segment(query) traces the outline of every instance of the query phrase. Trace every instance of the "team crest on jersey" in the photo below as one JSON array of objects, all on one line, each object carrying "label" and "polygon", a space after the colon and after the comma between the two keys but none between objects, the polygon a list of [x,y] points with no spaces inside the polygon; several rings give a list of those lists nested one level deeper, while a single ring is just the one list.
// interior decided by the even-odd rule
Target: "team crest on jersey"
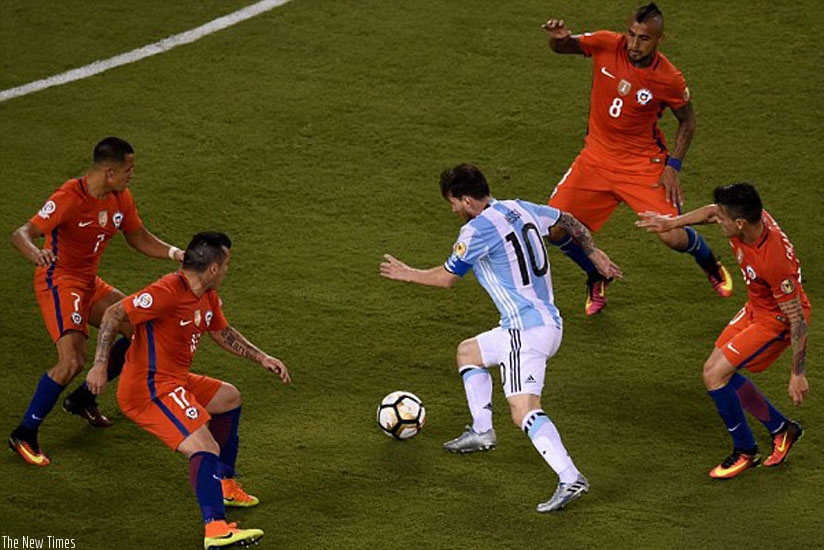
[{"label": "team crest on jersey", "polygon": [[133,306],[137,308],[149,309],[153,303],[153,297],[148,293],[143,293],[133,298]]},{"label": "team crest on jersey", "polygon": [[738,263],[741,263],[743,260],[743,255],[744,257],[743,250],[740,249],[736,249],[736,258]]},{"label": "team crest on jersey", "polygon": [[630,93],[632,87],[631,83],[626,80],[622,79],[619,83],[617,87],[618,95],[625,96]]},{"label": "team crest on jersey", "polygon": [[54,213],[56,209],[56,205],[54,201],[48,200],[38,212],[38,216],[44,219],[48,219],[52,213]]},{"label": "team crest on jersey", "polygon": [[123,219],[124,216],[122,212],[118,211],[113,215],[112,221],[116,229],[119,229],[122,223]]},{"label": "team crest on jersey", "polygon": [[647,105],[653,98],[653,93],[648,89],[644,88],[639,90],[636,94],[636,98],[637,102],[641,105]]},{"label": "team crest on jersey", "polygon": [[748,265],[745,269],[747,277],[751,280],[755,280],[757,277],[757,275],[755,271],[752,267]]},{"label": "team crest on jersey", "polygon": [[792,294],[795,290],[795,285],[794,281],[790,278],[788,278],[781,282],[780,288],[784,294],[788,295]]},{"label": "team crest on jersey", "polygon": [[205,317],[205,322],[207,327],[209,327],[211,323],[213,316],[213,312],[210,310],[206,312]]},{"label": "team crest on jersey", "polygon": [[101,211],[100,211],[98,216],[98,220],[100,227],[105,227],[108,221],[108,212],[105,210]]},{"label": "team crest on jersey", "polygon": [[202,318],[200,310],[196,310],[194,313],[194,321],[196,326],[200,327],[201,322]]},{"label": "team crest on jersey", "polygon": [[462,241],[458,241],[454,246],[454,252],[458,257],[462,259],[465,257],[467,250],[467,245]]},{"label": "team crest on jersey", "polygon": [[81,325],[83,321],[82,315],[81,314],[77,312],[73,312],[71,316],[71,318],[72,322],[76,325]]}]

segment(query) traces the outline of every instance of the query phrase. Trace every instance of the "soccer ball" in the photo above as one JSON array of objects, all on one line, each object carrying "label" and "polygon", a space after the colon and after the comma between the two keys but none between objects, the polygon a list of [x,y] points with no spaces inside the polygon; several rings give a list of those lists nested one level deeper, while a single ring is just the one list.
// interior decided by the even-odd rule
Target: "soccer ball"
[{"label": "soccer ball", "polygon": [[426,412],[421,400],[413,393],[402,391],[395,391],[386,396],[382,401],[377,410],[377,420],[382,430],[387,436],[402,440],[411,438],[419,432],[425,423]]}]

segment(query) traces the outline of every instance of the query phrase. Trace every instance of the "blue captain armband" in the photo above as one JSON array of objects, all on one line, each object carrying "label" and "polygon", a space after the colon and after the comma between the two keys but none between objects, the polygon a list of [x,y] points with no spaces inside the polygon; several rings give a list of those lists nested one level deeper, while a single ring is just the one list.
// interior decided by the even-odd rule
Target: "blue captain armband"
[{"label": "blue captain armband", "polygon": [[454,254],[449,258],[444,265],[444,268],[449,272],[462,278],[473,266],[463,261]]},{"label": "blue captain armband", "polygon": [[671,167],[675,169],[676,172],[680,172],[682,167],[682,160],[671,156],[667,158],[666,165]]}]

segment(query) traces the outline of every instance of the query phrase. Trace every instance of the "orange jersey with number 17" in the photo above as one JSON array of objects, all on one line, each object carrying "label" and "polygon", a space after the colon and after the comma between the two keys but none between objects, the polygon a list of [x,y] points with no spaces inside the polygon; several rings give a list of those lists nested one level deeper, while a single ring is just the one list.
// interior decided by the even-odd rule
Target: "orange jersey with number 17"
[{"label": "orange jersey with number 17", "polygon": [[811,307],[801,283],[801,269],[793,246],[786,235],[766,210],[761,213],[764,230],[754,245],[748,245],[735,237],[729,240],[745,280],[749,299],[747,306],[757,318],[789,323],[778,305],[798,297],[808,318]]},{"label": "orange jersey with number 17", "polygon": [[666,142],[657,122],[667,107],[677,111],[689,102],[689,92],[682,74],[663,54],[657,51],[650,66],[643,68],[633,66],[628,58],[626,36],[606,30],[578,36],[579,45],[585,56],[593,58],[593,77],[587,135],[582,156],[595,163],[609,166],[610,170],[630,173],[651,170],[660,170],[668,154]]}]

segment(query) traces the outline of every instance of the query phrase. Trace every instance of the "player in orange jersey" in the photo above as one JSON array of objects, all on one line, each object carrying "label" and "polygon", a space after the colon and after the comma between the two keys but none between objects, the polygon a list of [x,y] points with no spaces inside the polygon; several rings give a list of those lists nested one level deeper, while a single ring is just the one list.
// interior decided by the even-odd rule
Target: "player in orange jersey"
[{"label": "player in orange jersey", "polygon": [[[625,35],[605,30],[573,36],[563,20],[552,19],[543,25],[548,35],[551,49],[560,54],[580,54],[593,59],[593,76],[588,127],[584,148],[553,191],[549,205],[572,214],[593,232],[599,230],[622,201],[638,213],[648,211],[676,214],[684,201],[678,174],[696,128],[696,119],[683,75],[657,48],[664,37],[664,18],[657,6],[651,2],[635,11]],[[709,279],[716,292],[724,298],[732,294],[732,280],[699,233],[689,226],[660,234],[661,241],[674,250],[691,254]],[[555,227],[549,239],[588,274],[586,315],[596,315],[606,304],[606,288],[610,281],[602,276],[583,252],[563,230]],[[675,149],[670,153],[657,122],[668,107],[678,120]]]},{"label": "player in orange jersey", "polygon": [[94,364],[87,376],[87,383],[95,396],[104,390],[107,382],[107,364],[112,341],[119,327],[128,322],[134,329],[134,336],[119,383],[117,394],[119,404],[124,413],[143,428],[156,436],[174,451],[179,451],[189,459],[190,480],[195,490],[206,527],[204,547],[209,548],[254,542],[264,534],[259,529],[240,529],[226,522],[224,506],[257,506],[258,499],[244,492],[234,480],[238,445],[238,427],[241,410],[241,396],[232,384],[190,372],[191,363],[202,335],[206,332],[220,346],[236,355],[255,361],[287,383],[291,380],[287,369],[281,361],[262,352],[226,322],[222,309],[222,303],[216,291],[228,270],[231,242],[224,233],[205,232],[195,235],[186,250],[181,270],[167,275],[140,291],[110,306],[104,314],[99,333]]},{"label": "player in orange jersey", "polygon": [[[38,441],[39,426],[56,403],[62,391],[84,367],[89,324],[97,327],[106,308],[125,296],[97,276],[99,260],[112,237],[120,230],[131,246],[147,256],[182,261],[182,251],[161,241],[145,228],[138,214],[128,187],[135,165],[134,150],[125,140],[110,136],[99,142],[93,151],[94,165],[84,176],[69,180],[54,192],[36,215],[12,234],[12,243],[22,256],[37,266],[35,273],[35,291],[44,321],[57,349],[58,361],[41,379],[24,417],[9,437],[9,444],[27,463],[44,466],[51,461],[40,449]],[[107,427],[111,422],[99,411],[95,398],[84,384],[66,398],[63,405],[66,410],[83,418],[96,427]],[[110,376],[117,376],[129,344],[130,329],[127,325],[121,328],[124,335],[113,347]],[[45,235],[45,245],[42,249],[34,242]]]},{"label": "player in orange jersey", "polygon": [[761,393],[752,381],[737,372],[745,368],[753,373],[763,371],[771,365],[787,347],[792,347],[792,370],[789,383],[789,394],[795,404],[800,406],[809,389],[805,374],[805,360],[808,326],[811,306],[802,287],[800,267],[793,246],[786,235],[763,207],[756,189],[748,183],[738,183],[714,190],[714,203],[674,218],[645,212],[637,225],[659,233],[692,224],[717,223],[730,243],[747,285],[748,301],[718,338],[703,370],[704,383],[733,439],[734,449],[731,455],[709,473],[711,477],[719,479],[731,478],[760,463],[757,446],[743,411],[747,410],[769,430],[773,439],[773,449],[763,466],[781,465],[794,443],[803,435],[802,427],[779,412]]}]

